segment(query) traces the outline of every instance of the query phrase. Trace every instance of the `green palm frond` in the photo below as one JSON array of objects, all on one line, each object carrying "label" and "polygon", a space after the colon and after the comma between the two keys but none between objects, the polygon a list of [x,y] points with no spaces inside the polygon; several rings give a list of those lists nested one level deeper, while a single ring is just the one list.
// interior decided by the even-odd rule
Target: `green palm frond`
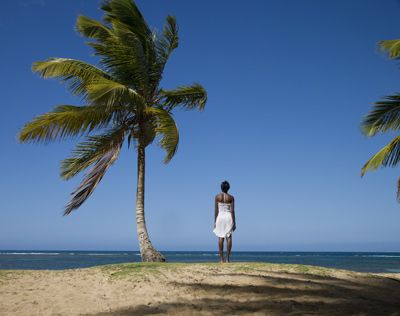
[{"label": "green palm frond", "polygon": [[395,137],[389,144],[384,147],[367,161],[363,167],[361,171],[361,177],[368,171],[377,169],[380,167],[392,166],[391,167],[398,165],[400,158],[400,136]]},{"label": "green palm frond", "polygon": [[120,142],[116,142],[113,147],[109,148],[94,165],[92,169],[87,173],[82,181],[78,187],[74,191],[71,195],[72,196],[69,202],[65,208],[64,215],[68,215],[75,209],[79,208],[93,192],[104,175],[109,167],[115,162],[119,155],[123,142],[123,137]]},{"label": "green palm frond", "polygon": [[396,131],[400,129],[400,94],[396,94],[398,95],[389,96],[385,98],[387,100],[376,102],[374,107],[367,115],[364,119],[362,123],[362,129],[364,133],[369,136],[373,136],[379,132],[385,132],[391,130]]},{"label": "green palm frond", "polygon": [[145,101],[143,97],[138,93],[134,90],[125,85],[119,83],[114,81],[102,78],[98,80],[94,80],[89,84],[87,86],[88,98],[91,102],[104,105],[108,107],[111,107],[117,104],[129,104],[137,109],[143,109],[145,106]]},{"label": "green palm frond", "polygon": [[102,158],[104,154],[105,154],[123,141],[126,131],[126,127],[122,126],[113,129],[101,135],[91,136],[87,136],[85,141],[78,144],[72,154],[72,156],[66,159],[61,162],[60,174],[63,179],[67,180],[73,177],[80,172],[84,170],[94,163]]},{"label": "green palm frond", "polygon": [[381,49],[386,52],[388,52],[390,58],[395,59],[395,58],[399,58],[400,54],[400,40],[386,40],[378,42]]},{"label": "green palm frond", "polygon": [[103,19],[107,23],[111,25],[116,22],[122,23],[126,25],[131,31],[144,40],[151,36],[151,31],[144,18],[134,1],[128,0],[109,0],[104,2],[101,8],[106,14]]},{"label": "green palm frond", "polygon": [[93,105],[83,106],[61,105],[56,107],[52,111],[39,116],[38,116],[24,126],[18,136],[18,139],[22,142],[48,142],[53,141],[58,138],[61,139],[71,136],[79,136],[86,132],[89,132],[97,128],[102,128],[107,126],[116,112],[123,108],[117,106],[113,107],[95,106]]},{"label": "green palm frond", "polygon": [[87,44],[94,49],[95,55],[99,56],[101,65],[115,78],[121,83],[134,86],[136,90],[145,91],[149,80],[148,68],[143,50],[142,44],[138,41],[133,41],[128,45],[121,42],[121,38],[115,37],[103,43],[91,42]]},{"label": "green palm frond", "polygon": [[154,37],[154,44],[156,52],[156,60],[152,60],[149,64],[151,67],[150,75],[151,79],[151,84],[154,90],[161,80],[163,71],[168,60],[173,50],[177,48],[179,44],[178,28],[177,26],[175,17],[171,16],[167,16],[165,25],[162,34],[158,37],[156,34]]},{"label": "green palm frond", "polygon": [[112,30],[110,28],[96,20],[81,15],[77,17],[76,27],[77,31],[83,36],[97,40],[103,42],[113,36]]},{"label": "green palm frond", "polygon": [[163,29],[162,35],[160,37],[156,42],[156,46],[160,64],[164,66],[173,50],[177,48],[179,44],[178,28],[176,22],[176,18],[173,16],[167,16],[165,25]]},{"label": "green palm frond", "polygon": [[96,55],[100,57],[100,64],[117,78],[121,82],[127,84],[135,84],[137,88],[144,88],[148,82],[148,71],[145,58],[143,44],[137,34],[131,31],[130,27],[116,18],[112,19],[111,28],[95,20],[80,15],[75,26],[82,35],[96,40],[96,42],[90,42],[87,44],[94,49]]},{"label": "green palm frond", "polygon": [[33,63],[32,70],[39,73],[44,78],[55,78],[59,79],[67,84],[73,94],[84,96],[86,95],[86,86],[94,80],[105,79],[112,79],[109,75],[101,69],[82,61],[64,58],[51,58],[45,61]]},{"label": "green palm frond", "polygon": [[[140,11],[133,0],[108,0],[103,4],[102,8],[106,13],[103,20],[113,26],[114,32],[118,34],[122,31],[124,33],[119,36],[119,38],[128,38],[124,34],[128,29],[132,35],[133,33],[139,43],[142,50],[143,62],[148,72],[151,64],[156,60],[156,52],[153,40],[153,34],[150,29]],[[132,43],[128,45],[132,47]]]},{"label": "green palm frond", "polygon": [[188,109],[193,109],[197,108],[200,111],[204,109],[207,99],[207,94],[204,88],[199,84],[194,84],[191,86],[182,86],[177,88],[173,90],[160,90],[160,97],[162,98],[167,110],[169,111],[178,106]]},{"label": "green palm frond", "polygon": [[154,119],[155,129],[156,135],[160,137],[159,145],[166,151],[166,156],[163,163],[168,163],[172,158],[175,154],[177,150],[179,141],[179,132],[177,127],[175,121],[169,112],[164,110],[160,108],[146,108],[145,113]]}]

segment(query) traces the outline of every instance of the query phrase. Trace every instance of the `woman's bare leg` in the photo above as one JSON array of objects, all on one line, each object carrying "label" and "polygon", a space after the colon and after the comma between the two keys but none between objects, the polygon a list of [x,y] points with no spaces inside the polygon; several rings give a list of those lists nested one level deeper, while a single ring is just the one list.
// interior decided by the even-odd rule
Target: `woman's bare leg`
[{"label": "woman's bare leg", "polygon": [[227,262],[230,262],[230,257],[232,245],[232,236],[231,234],[228,238],[227,236]]},{"label": "woman's bare leg", "polygon": [[224,238],[219,238],[219,250],[220,262],[224,262],[223,251],[224,242]]}]

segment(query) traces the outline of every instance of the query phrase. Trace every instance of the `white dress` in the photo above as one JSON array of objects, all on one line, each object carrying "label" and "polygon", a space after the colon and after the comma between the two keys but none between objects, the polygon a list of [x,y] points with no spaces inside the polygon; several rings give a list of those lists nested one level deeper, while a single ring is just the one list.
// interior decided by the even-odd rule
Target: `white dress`
[{"label": "white dress", "polygon": [[222,202],[218,202],[218,213],[215,227],[213,231],[217,237],[224,238],[228,237],[232,234],[233,230],[232,208],[232,203],[225,203],[225,193],[223,193],[224,200],[223,204]]}]

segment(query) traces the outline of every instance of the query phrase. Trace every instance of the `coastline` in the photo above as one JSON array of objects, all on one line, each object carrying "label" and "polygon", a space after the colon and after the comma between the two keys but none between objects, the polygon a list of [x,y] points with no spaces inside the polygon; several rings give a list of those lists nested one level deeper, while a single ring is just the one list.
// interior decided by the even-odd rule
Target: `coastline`
[{"label": "coastline", "polygon": [[0,270],[0,315],[151,315],[155,314],[174,315],[300,315],[304,314],[333,315],[359,314],[364,315],[400,315],[400,273],[364,273],[306,265],[233,262],[224,264],[214,263],[132,263],[107,265],[81,269],[53,270]]},{"label": "coastline", "polygon": [[[342,269],[361,272],[374,273],[400,273],[400,252],[336,252],[274,251],[234,251],[231,258],[233,262],[261,262],[281,264],[295,264],[319,266],[336,269]],[[99,251],[57,250],[4,250],[0,252],[0,269],[23,270],[56,270],[86,268],[109,264],[116,264],[142,261],[141,260],[139,251]],[[214,251],[162,251],[168,262],[198,263],[211,262],[218,262],[218,252]]]}]

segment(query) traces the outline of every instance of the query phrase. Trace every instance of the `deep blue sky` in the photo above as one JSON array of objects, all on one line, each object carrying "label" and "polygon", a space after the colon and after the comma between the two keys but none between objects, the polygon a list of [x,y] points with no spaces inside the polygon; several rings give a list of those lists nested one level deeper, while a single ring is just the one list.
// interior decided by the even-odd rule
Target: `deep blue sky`
[{"label": "deep blue sky", "polygon": [[[165,72],[163,86],[169,88],[197,81],[206,87],[209,97],[206,110],[202,113],[184,111],[176,114],[181,136],[179,152],[169,165],[162,165],[163,153],[156,145],[149,148],[147,158],[146,211],[148,228],[154,245],[161,250],[215,250],[217,241],[213,233],[213,197],[219,190],[219,182],[226,179],[231,182],[231,193],[236,196],[237,230],[234,236],[234,250],[291,250],[400,251],[400,205],[395,201],[396,180],[400,173],[398,169],[383,169],[360,178],[359,171],[364,162],[394,135],[384,135],[369,140],[360,133],[359,123],[374,102],[386,95],[400,91],[400,67],[377,49],[378,40],[400,38],[399,16],[400,5],[397,1],[335,0],[216,1],[142,0],[137,2],[149,24],[160,31],[167,13],[176,15],[180,30],[180,45],[171,58]],[[71,96],[64,86],[54,80],[44,80],[30,71],[32,62],[50,57],[66,57],[96,62],[85,42],[73,29],[78,13],[100,19],[99,1],[16,0],[3,2],[0,14],[0,27],[2,46],[0,50],[2,111],[0,129],[1,162],[0,167],[0,249],[36,249],[137,250],[135,218],[136,156],[134,151],[125,149],[87,202],[69,217],[61,216],[64,205],[82,177],[65,182],[59,178],[59,162],[69,154],[77,140],[44,145],[19,144],[15,137],[24,123],[60,104],[79,104],[80,100]]]}]

